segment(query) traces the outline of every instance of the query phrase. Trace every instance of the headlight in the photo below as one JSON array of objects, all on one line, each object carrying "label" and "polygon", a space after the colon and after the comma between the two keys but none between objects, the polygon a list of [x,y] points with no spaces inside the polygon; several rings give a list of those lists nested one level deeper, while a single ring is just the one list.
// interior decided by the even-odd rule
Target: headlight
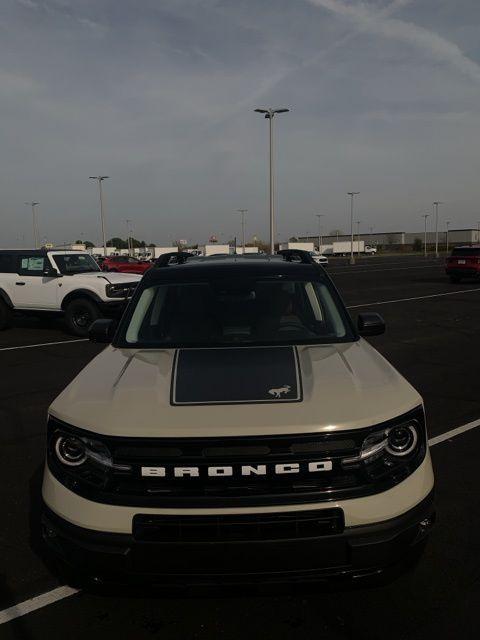
[{"label": "headlight", "polygon": [[106,284],[106,293],[107,297],[116,298],[128,298],[132,296],[134,292],[136,287],[136,283],[126,283],[122,284]]},{"label": "headlight", "polygon": [[84,443],[80,439],[73,436],[67,436],[61,435],[56,438],[54,447],[57,457],[61,463],[70,466],[78,466],[84,463],[87,457]]},{"label": "headlight", "polygon": [[413,424],[394,427],[388,431],[387,438],[386,451],[392,455],[397,456],[407,456],[413,452],[418,442],[418,435],[416,429]]},{"label": "headlight", "polygon": [[342,460],[342,465],[345,470],[363,468],[365,474],[369,481],[373,481],[390,478],[400,481],[415,470],[423,459],[426,453],[426,435],[423,417],[423,412],[421,417],[409,420],[377,429],[366,436],[357,455]]},{"label": "headlight", "polygon": [[122,471],[130,471],[130,465],[121,465],[113,463],[111,454],[106,445],[99,441],[88,438],[57,432],[54,436],[54,441],[53,448],[57,458],[62,464],[73,467],[79,466],[89,462],[104,468]]}]

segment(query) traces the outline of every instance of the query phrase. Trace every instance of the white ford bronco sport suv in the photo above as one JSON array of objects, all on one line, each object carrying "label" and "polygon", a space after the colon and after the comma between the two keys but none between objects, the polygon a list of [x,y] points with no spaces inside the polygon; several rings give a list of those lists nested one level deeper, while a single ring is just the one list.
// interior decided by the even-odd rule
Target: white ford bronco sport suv
[{"label": "white ford bronco sport suv", "polygon": [[287,251],[275,256],[229,256],[199,259],[184,253],[162,257],[144,277],[118,326],[110,320],[97,320],[90,329],[92,341],[110,343],[55,400],[49,409],[46,465],[43,484],[43,537],[50,550],[77,572],[107,580],[123,578],[164,581],[305,580],[328,576],[367,576],[419,554],[434,521],[433,490],[434,482],[421,396],[362,336],[382,333],[386,325],[376,313],[361,314],[355,327],[327,273],[305,252]]},{"label": "white ford bronco sport suv", "polygon": [[13,314],[17,310],[23,313],[37,314],[46,312],[63,313],[69,330],[76,335],[86,336],[91,323],[98,318],[118,313],[132,295],[141,276],[129,274],[103,273],[93,258],[86,252],[54,250],[0,250],[0,330],[6,328],[11,322]]}]

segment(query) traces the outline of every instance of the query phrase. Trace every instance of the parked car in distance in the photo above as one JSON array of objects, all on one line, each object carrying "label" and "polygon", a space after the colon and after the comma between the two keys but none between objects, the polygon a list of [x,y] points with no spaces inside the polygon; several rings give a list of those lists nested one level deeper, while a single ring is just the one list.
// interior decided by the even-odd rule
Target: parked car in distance
[{"label": "parked car in distance", "polygon": [[311,251],[309,252],[314,261],[318,264],[324,265],[328,265],[328,258],[324,255],[317,251]]},{"label": "parked car in distance", "polygon": [[140,260],[129,256],[111,256],[104,259],[101,266],[103,271],[127,273],[132,273],[142,275],[149,269],[152,267],[152,263],[144,260]]},{"label": "parked car in distance", "polygon": [[97,319],[121,314],[127,302],[131,297],[140,279],[139,275],[109,274],[103,273],[90,254],[80,251],[48,250],[0,250],[0,330],[8,328],[16,312],[32,315],[64,315],[66,323],[71,333],[80,336],[86,336],[90,325]]},{"label": "parked car in distance", "polygon": [[451,255],[446,258],[445,266],[446,274],[449,276],[452,283],[458,283],[464,278],[478,278],[480,275],[480,246],[459,246],[453,248]]}]

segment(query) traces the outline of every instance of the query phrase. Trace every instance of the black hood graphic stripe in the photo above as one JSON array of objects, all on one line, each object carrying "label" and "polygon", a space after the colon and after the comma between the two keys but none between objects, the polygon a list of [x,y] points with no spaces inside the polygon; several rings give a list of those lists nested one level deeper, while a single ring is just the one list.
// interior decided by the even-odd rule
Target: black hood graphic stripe
[{"label": "black hood graphic stripe", "polygon": [[172,374],[171,401],[172,405],[231,404],[242,404],[296,402],[302,401],[302,388],[297,349],[292,346],[269,347],[208,348],[202,349],[181,349],[176,352]]}]

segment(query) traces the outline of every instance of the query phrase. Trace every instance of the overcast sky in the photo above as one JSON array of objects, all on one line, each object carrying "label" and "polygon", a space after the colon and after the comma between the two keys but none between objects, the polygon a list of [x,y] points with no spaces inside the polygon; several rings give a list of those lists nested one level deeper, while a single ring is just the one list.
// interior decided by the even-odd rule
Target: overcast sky
[{"label": "overcast sky", "polygon": [[349,229],[346,191],[359,191],[356,215],[365,230],[421,230],[421,213],[430,211],[433,200],[442,200],[440,224],[450,218],[451,228],[473,226],[480,220],[480,0],[154,0],[1,0],[0,11],[0,246],[31,245],[31,214],[24,201],[38,199],[40,237],[56,243],[80,238],[100,241],[97,186],[87,176],[101,173],[111,176],[105,183],[107,236],[126,235],[125,219],[131,218],[135,237],[167,245],[174,237],[202,243],[211,233],[227,240],[241,229],[237,208],[248,208],[247,236],[268,237],[267,122],[252,110],[259,105],[288,106],[292,111],[275,119],[278,229],[281,238],[317,231],[316,213],[324,214],[324,230]]}]

